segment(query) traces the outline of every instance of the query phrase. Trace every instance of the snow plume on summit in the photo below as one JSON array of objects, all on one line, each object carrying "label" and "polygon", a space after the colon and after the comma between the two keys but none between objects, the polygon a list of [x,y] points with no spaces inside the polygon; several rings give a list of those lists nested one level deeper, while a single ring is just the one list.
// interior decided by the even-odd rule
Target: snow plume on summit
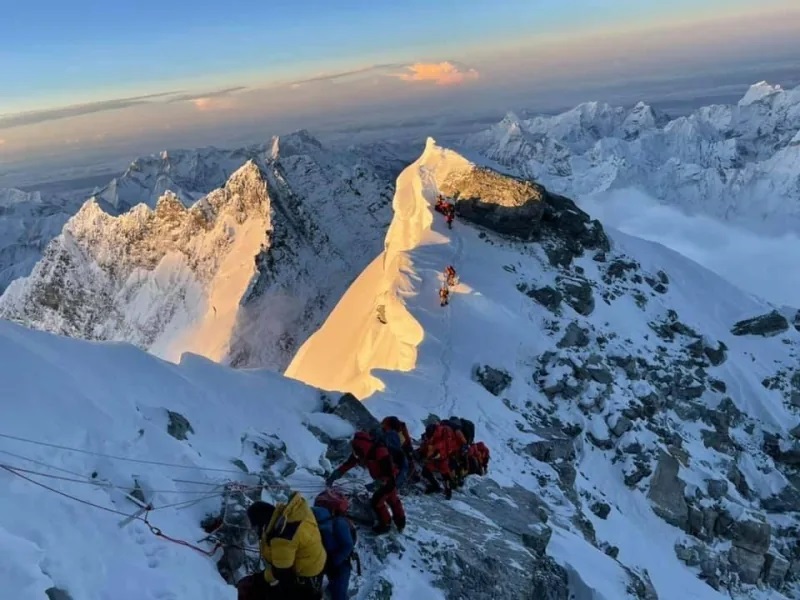
[{"label": "snow plume on summit", "polygon": [[[393,205],[396,212],[381,255],[354,282],[320,330],[302,346],[286,373],[312,385],[357,393],[378,417],[397,414],[418,437],[431,419],[460,415],[477,423],[477,436],[491,447],[490,481],[474,480],[447,505],[449,535],[466,549],[503,539],[498,573],[472,578],[486,569],[471,562],[430,567],[450,598],[629,598],[758,599],[796,597],[800,559],[795,542],[799,489],[793,475],[797,460],[800,324],[797,310],[782,312],[746,294],[695,263],[666,248],[604,228],[567,199],[533,183],[499,174],[429,141],[423,155],[400,175]],[[484,511],[483,500],[491,503],[478,545],[458,527],[459,517]],[[432,207],[439,193],[456,199],[457,218],[451,231]],[[447,306],[440,306],[438,294],[446,265],[453,264],[458,275]],[[424,516],[436,528],[437,508]],[[525,523],[507,522],[515,514]]]},{"label": "snow plume on summit", "polygon": [[714,105],[701,108],[688,115],[670,119],[642,102],[629,109],[596,102],[583,104],[562,114],[521,120],[510,116],[488,130],[467,137],[465,146],[500,164],[514,173],[535,179],[555,191],[576,196],[578,200],[603,191],[635,187],[655,198],[691,214],[700,214],[731,221],[761,233],[796,231],[800,226],[800,150],[795,138],[800,128],[800,88],[788,90],[762,82],[753,86],[737,105]]},{"label": "snow plume on summit", "polygon": [[[284,369],[300,344],[316,329],[355,276],[379,252],[390,214],[392,163],[383,158],[372,160],[358,152],[329,150],[306,131],[276,138],[268,145],[237,151],[198,150],[170,152],[137,161],[123,177],[87,202],[49,246],[29,277],[15,282],[0,299],[0,315],[40,329],[92,340],[128,341],[174,361],[186,350],[236,365]],[[151,202],[166,172],[180,186]],[[195,192],[217,182],[220,187],[195,202]],[[218,179],[241,161],[227,182]],[[134,196],[143,200],[130,210],[117,210],[130,205]]]}]

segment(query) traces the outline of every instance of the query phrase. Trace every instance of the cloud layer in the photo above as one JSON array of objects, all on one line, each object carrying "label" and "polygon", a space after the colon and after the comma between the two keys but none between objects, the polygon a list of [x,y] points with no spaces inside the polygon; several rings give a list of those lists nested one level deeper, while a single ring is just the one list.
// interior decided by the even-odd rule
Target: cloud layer
[{"label": "cloud layer", "polygon": [[800,238],[794,235],[768,237],[761,236],[733,225],[702,216],[689,216],[671,207],[663,205],[641,192],[634,190],[621,190],[602,194],[581,202],[581,207],[605,224],[629,234],[660,243],[684,255],[728,280],[742,289],[780,305],[796,306],[799,300],[797,292],[800,288],[800,271],[796,267],[800,260]]},{"label": "cloud layer", "polygon": [[183,93],[176,91],[169,91],[139,96],[112,99],[95,102],[72,105],[43,110],[18,113],[0,117],[0,130],[8,129],[51,121],[121,109],[148,104],[187,102],[193,103],[197,100],[206,100],[217,99],[245,89],[244,87],[233,87],[224,89],[192,94]]},{"label": "cloud layer", "polygon": [[435,84],[444,86],[459,85],[471,80],[475,80],[479,78],[479,72],[472,68],[462,66],[449,61],[435,63],[415,63],[407,66],[405,72],[396,75],[404,81],[413,82],[431,82]]}]

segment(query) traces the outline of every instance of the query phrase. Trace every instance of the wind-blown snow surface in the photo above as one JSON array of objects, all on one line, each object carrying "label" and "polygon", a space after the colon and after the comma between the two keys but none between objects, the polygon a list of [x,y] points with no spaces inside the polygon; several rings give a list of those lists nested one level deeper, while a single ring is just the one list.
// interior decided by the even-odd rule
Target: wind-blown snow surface
[{"label": "wind-blown snow surface", "polygon": [[[547,551],[569,570],[576,598],[626,598],[627,569],[648,575],[662,600],[726,598],[729,585],[734,596],[780,598],[780,593],[737,584],[739,575],[715,562],[732,546],[715,534],[713,519],[706,546],[693,536],[685,515],[728,514],[760,513],[771,505],[772,549],[788,552],[781,532],[798,524],[787,508],[766,501],[778,492],[793,490],[777,462],[760,451],[762,431],[786,436],[798,415],[781,392],[786,373],[795,367],[800,336],[787,326],[776,337],[733,336],[731,328],[736,321],[768,312],[769,308],[703,268],[662,246],[612,231],[613,253],[578,257],[569,269],[554,268],[539,245],[509,242],[457,220],[451,232],[431,210],[440,187],[451,176],[472,168],[466,159],[429,141],[424,154],[399,177],[394,203],[395,215],[382,254],[356,280],[321,329],[305,343],[285,373],[312,385],[358,393],[378,416],[397,414],[409,421],[413,435],[421,434],[423,418],[456,414],[475,420],[478,436],[493,450],[490,477],[503,486],[519,485],[539,495],[549,509],[554,533]],[[532,299],[546,286],[566,297],[577,286],[595,298],[590,308],[573,300],[550,311]],[[478,383],[482,365],[506,371],[513,380],[495,396]],[[437,293],[447,264],[454,264],[460,280],[446,309],[439,306]],[[688,348],[714,347],[719,339],[726,345],[721,362],[692,359]],[[726,481],[726,508],[713,507],[705,487],[710,479]],[[675,556],[677,544],[700,544],[704,553],[690,568]],[[649,478],[658,463],[670,464],[661,451],[678,457],[675,480]],[[669,493],[677,507],[679,528],[663,522],[650,505],[669,505]],[[756,579],[765,559],[734,547],[731,556],[753,558]],[[697,577],[702,559],[705,577],[722,577],[719,592]],[[609,515],[602,518],[592,507],[606,502]],[[641,412],[642,403],[654,402],[649,418]],[[708,423],[722,418],[727,425],[708,429]],[[735,472],[742,476],[735,485],[726,478]],[[769,486],[757,469],[771,474]],[[759,469],[745,465],[754,456]]]},{"label": "wind-blown snow surface", "polygon": [[671,119],[641,102],[630,110],[598,102],[586,103],[562,114],[523,120],[510,113],[498,124],[486,131],[470,136],[464,144],[521,175],[532,178],[556,192],[581,199],[591,194],[613,189],[637,187],[651,196],[688,212],[734,221],[759,232],[787,232],[800,230],[800,88],[786,90],[762,82],[753,86],[736,106],[714,105],[701,108],[689,115]]},{"label": "wind-blown snow surface", "polygon": [[[0,299],[0,315],[36,328],[88,339],[128,341],[174,361],[186,350],[239,366],[263,366],[282,371],[300,343],[319,325],[350,282],[379,251],[390,217],[393,163],[386,154],[372,161],[356,150],[331,151],[303,130],[261,146],[234,151],[207,149],[171,152],[134,161],[127,173],[94,196],[66,226],[62,234],[52,242],[30,276],[15,282]],[[226,185],[193,203],[211,184]],[[128,211],[137,197],[141,203]]]},{"label": "wind-blown snow surface", "polygon": [[[0,321],[0,376],[5,386],[0,411],[0,433],[85,450],[84,455],[0,438],[0,463],[78,480],[84,484],[29,475],[37,481],[99,505],[132,514],[139,508],[123,495],[138,483],[155,507],[198,500],[195,505],[153,511],[150,520],[166,534],[193,542],[205,536],[198,524],[207,513],[219,510],[220,497],[208,497],[218,483],[232,480],[252,484],[230,461],[238,459],[258,472],[260,459],[248,452],[242,436],[276,434],[292,442],[288,455],[302,467],[296,475],[302,479],[306,467],[317,467],[326,450],[302,424],[307,416],[320,408],[319,392],[267,372],[235,372],[195,356],[188,356],[178,365],[166,363],[129,345],[98,344],[53,336]],[[192,598],[214,600],[235,597],[235,591],[220,578],[211,558],[154,537],[140,521],[118,528],[124,518],[71,501],[3,471],[0,475],[0,545],[3,554],[2,579],[3,598],[26,600],[45,597],[45,589],[55,586],[67,590],[75,600],[110,598],[147,600]],[[186,416],[194,431],[182,443],[167,434],[168,410]],[[138,459],[186,466],[182,468],[136,463]],[[90,453],[127,457],[135,462],[103,458]],[[92,481],[120,486],[118,491],[87,483]],[[181,484],[176,479],[198,482]]]}]

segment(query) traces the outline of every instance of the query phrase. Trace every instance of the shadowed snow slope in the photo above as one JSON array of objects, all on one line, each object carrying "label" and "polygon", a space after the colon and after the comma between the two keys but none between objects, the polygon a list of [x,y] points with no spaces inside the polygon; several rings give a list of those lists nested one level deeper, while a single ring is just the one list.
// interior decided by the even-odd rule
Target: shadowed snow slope
[{"label": "shadowed snow slope", "polygon": [[[102,506],[130,514],[138,509],[123,493],[138,484],[153,506],[200,500],[192,506],[153,511],[151,521],[169,535],[193,541],[203,537],[199,520],[219,507],[219,497],[207,498],[216,483],[231,479],[253,484],[230,462],[236,458],[257,471],[261,460],[249,450],[243,436],[279,434],[293,441],[289,456],[303,467],[318,465],[326,450],[301,423],[321,406],[319,392],[267,372],[236,372],[191,355],[179,365],[166,363],[131,346],[92,343],[53,336],[0,321],[0,376],[5,384],[0,410],[0,433],[83,450],[87,455],[0,438],[0,462],[84,483],[30,476],[44,484]],[[140,521],[119,529],[122,518],[67,499],[2,471],[0,502],[0,546],[3,556],[2,597],[23,600],[44,598],[46,589],[54,586],[68,591],[74,600],[109,598],[125,599],[188,598],[215,600],[236,596],[215,571],[214,562],[198,553],[154,537]],[[191,429],[185,442],[169,436],[170,411],[187,419]],[[136,463],[138,459],[186,466],[182,468]],[[93,453],[127,457],[134,463],[104,458]],[[119,485],[121,490],[104,489],[92,482]],[[201,483],[176,483],[175,478]]]},{"label": "shadowed snow slope", "polygon": [[27,275],[40,258],[45,247],[61,230],[65,223],[79,208],[83,199],[72,193],[50,195],[13,189],[0,189],[0,294],[14,279]]},{"label": "shadowed snow slope", "polygon": [[[355,392],[378,417],[396,413],[407,420],[414,436],[421,434],[423,418],[461,415],[477,423],[477,436],[492,447],[491,478],[506,489],[519,486],[539,496],[553,531],[547,552],[566,568],[576,598],[630,598],[686,599],[742,598],[793,597],[800,561],[794,542],[800,493],[793,472],[800,450],[789,431],[798,423],[800,374],[794,375],[800,336],[783,316],[686,258],[659,245],[610,231],[611,247],[603,249],[603,235],[590,235],[597,247],[576,248],[575,240],[591,228],[574,204],[557,196],[543,214],[540,241],[520,243],[456,220],[451,231],[432,209],[438,192],[469,176],[475,167],[463,157],[429,140],[423,155],[399,176],[394,203],[395,216],[385,240],[385,251],[356,280],[319,331],[302,346],[286,374],[321,388]],[[438,292],[446,265],[454,264],[459,277],[446,308],[439,307]],[[776,589],[760,591],[754,584],[762,581]],[[538,522],[532,508],[517,508],[529,512],[529,523]],[[497,197],[478,198],[489,206]],[[471,497],[472,488],[453,500]]]},{"label": "shadowed snow slope", "polygon": [[532,178],[554,191],[583,199],[588,194],[637,186],[649,195],[688,212],[739,222],[744,226],[760,232],[797,231],[800,227],[800,89],[785,90],[762,82],[753,86],[736,106],[716,105],[700,108],[689,115],[671,119],[643,103],[627,109],[596,102],[583,104],[560,115],[538,116],[524,121],[511,113],[489,130],[470,136],[465,145],[518,174]]}]

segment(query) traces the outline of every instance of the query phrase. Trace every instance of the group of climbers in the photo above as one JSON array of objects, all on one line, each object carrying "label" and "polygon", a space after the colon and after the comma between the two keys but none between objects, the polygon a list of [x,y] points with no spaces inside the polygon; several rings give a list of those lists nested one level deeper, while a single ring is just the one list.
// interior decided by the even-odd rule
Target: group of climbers
[{"label": "group of climbers", "polygon": [[450,288],[457,286],[457,275],[455,269],[452,265],[448,265],[444,272],[444,280],[439,290],[440,307],[448,306],[449,302]]},{"label": "group of climbers", "polygon": [[442,194],[439,194],[434,208],[435,210],[443,215],[449,229],[452,229],[452,225],[455,215],[455,204],[448,201],[444,198]]},{"label": "group of climbers", "polygon": [[[352,452],[350,457],[327,478],[326,483],[331,485],[356,465],[366,468],[375,483],[371,500],[371,505],[378,520],[372,530],[377,534],[389,533],[393,521],[398,531],[402,532],[406,524],[406,518],[399,491],[406,482],[414,483],[421,478],[427,483],[425,494],[444,490],[445,497],[450,500],[454,488],[460,488],[468,474],[483,475],[487,474],[490,456],[488,448],[483,442],[475,442],[475,427],[472,421],[455,417],[427,426],[421,440],[419,447],[415,450],[406,424],[393,415],[384,419],[379,430],[372,432],[358,431],[351,442]],[[440,475],[444,486],[437,481],[436,474]]]},{"label": "group of climbers", "polygon": [[393,523],[399,533],[406,527],[406,516],[399,492],[403,486],[425,479],[427,494],[443,490],[434,474],[439,474],[443,480],[445,497],[450,500],[454,488],[460,487],[468,474],[484,475],[488,472],[489,450],[483,442],[474,442],[475,428],[471,421],[455,417],[427,426],[416,450],[406,424],[394,415],[383,419],[380,428],[370,432],[358,430],[351,441],[351,454],[343,464],[333,470],[326,480],[327,489],[317,496],[312,507],[300,493],[294,492],[286,502],[274,505],[259,500],[247,509],[247,515],[260,540],[260,551],[267,568],[238,581],[238,600],[321,600],[323,591],[323,579],[327,577],[330,600],[346,600],[353,559],[359,564],[355,551],[356,531],[348,516],[349,499],[330,485],[356,466],[364,467],[373,479],[370,505],[377,519],[372,531],[379,535],[390,532]]}]

